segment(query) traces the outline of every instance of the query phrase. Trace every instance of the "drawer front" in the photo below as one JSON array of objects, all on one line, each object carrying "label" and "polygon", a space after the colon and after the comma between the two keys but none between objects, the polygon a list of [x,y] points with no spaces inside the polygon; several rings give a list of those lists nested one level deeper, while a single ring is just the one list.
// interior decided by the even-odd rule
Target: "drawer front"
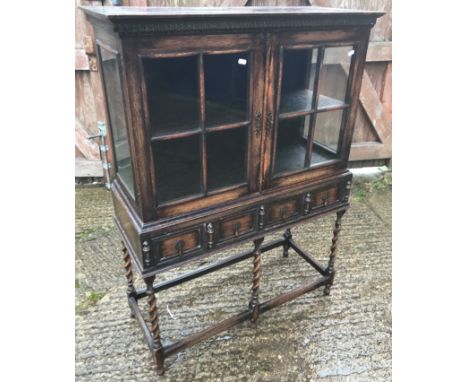
[{"label": "drawer front", "polygon": [[167,238],[159,240],[159,254],[162,259],[177,256],[181,256],[192,253],[202,248],[202,232],[201,228],[195,228],[182,233],[178,233]]},{"label": "drawer front", "polygon": [[300,206],[299,197],[288,199],[280,202],[269,205],[266,209],[266,225],[269,226],[274,224],[283,223],[288,221],[300,215]]},{"label": "drawer front", "polygon": [[256,214],[256,210],[252,210],[247,213],[244,213],[233,217],[229,217],[220,221],[219,224],[219,237],[218,241],[221,242],[239,237],[252,232],[255,230]]},{"label": "drawer front", "polygon": [[339,202],[338,197],[337,186],[334,186],[323,190],[317,191],[313,194],[312,201],[312,209],[323,208],[331,206]]}]

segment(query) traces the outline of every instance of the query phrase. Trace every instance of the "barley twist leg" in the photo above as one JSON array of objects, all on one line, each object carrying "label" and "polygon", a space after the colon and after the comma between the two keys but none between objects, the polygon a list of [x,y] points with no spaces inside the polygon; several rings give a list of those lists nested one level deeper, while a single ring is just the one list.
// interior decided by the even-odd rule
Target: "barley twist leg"
[{"label": "barley twist leg", "polygon": [[123,256],[124,260],[125,274],[127,281],[127,296],[129,297],[133,297],[137,294],[136,293],[134,285],[134,281],[132,269],[132,265],[129,253],[124,243],[122,241],[122,248]]},{"label": "barley twist leg", "polygon": [[156,366],[156,370],[157,374],[162,375],[164,372],[164,357],[163,348],[161,343],[160,334],[158,314],[155,291],[153,287],[155,276],[152,276],[144,279],[147,287],[147,293],[150,316],[150,331],[152,335],[153,339],[153,349],[152,354],[153,360]]},{"label": "barley twist leg", "polygon": [[261,238],[253,241],[255,247],[254,251],[253,272],[252,292],[249,307],[252,313],[251,318],[251,323],[255,325],[259,314],[259,305],[258,298],[260,281],[261,267],[261,252],[260,247],[264,239],[265,238]]},{"label": "barley twist leg", "polygon": [[331,244],[329,260],[327,269],[327,273],[330,277],[329,282],[325,286],[324,295],[330,295],[330,290],[333,284],[335,276],[334,262],[335,262],[336,255],[338,251],[338,244],[339,234],[341,230],[341,221],[343,214],[344,216],[345,211],[339,211],[336,218],[335,223],[335,227],[333,231],[332,246]]}]

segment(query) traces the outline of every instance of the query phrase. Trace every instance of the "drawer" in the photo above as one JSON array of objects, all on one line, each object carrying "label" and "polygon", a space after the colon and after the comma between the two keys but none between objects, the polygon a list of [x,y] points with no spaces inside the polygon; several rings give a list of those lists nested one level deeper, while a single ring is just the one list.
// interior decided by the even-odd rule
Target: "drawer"
[{"label": "drawer", "polygon": [[188,229],[183,232],[178,232],[174,234],[170,234],[163,238],[157,240],[157,249],[160,259],[177,256],[181,256],[192,253],[198,250],[202,249],[202,231],[201,227],[195,227],[197,228]]},{"label": "drawer", "polygon": [[266,207],[266,226],[286,222],[300,215],[301,205],[299,196],[293,198],[287,199],[270,205]]},{"label": "drawer", "polygon": [[336,184],[335,186],[321,190],[317,191],[312,194],[312,209],[320,208],[324,208],[332,205],[339,201],[337,197],[338,195]]},{"label": "drawer", "polygon": [[218,228],[218,241],[222,242],[239,237],[254,231],[256,226],[256,218],[257,210],[255,209],[232,216],[227,217],[219,221]]}]

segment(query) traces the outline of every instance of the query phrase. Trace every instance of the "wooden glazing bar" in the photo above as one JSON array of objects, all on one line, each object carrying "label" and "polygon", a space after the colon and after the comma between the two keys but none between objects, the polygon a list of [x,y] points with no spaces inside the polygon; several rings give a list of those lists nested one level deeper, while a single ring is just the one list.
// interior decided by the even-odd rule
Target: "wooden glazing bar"
[{"label": "wooden glazing bar", "polygon": [[290,239],[289,242],[291,248],[306,261],[312,266],[321,274],[325,276],[327,273],[326,268],[321,265],[318,261],[314,259],[311,255],[304,251],[299,247],[298,246],[293,239]]},{"label": "wooden glazing bar", "polygon": [[282,120],[289,119],[297,117],[309,115],[315,111],[313,110],[303,110],[299,111],[295,111],[283,113],[279,114],[278,118],[282,121]]},{"label": "wooden glazing bar", "polygon": [[[169,356],[195,344],[220,333],[251,317],[251,310],[247,310],[221,321],[218,323],[191,335],[164,348],[164,352],[165,356]],[[296,298],[317,288],[324,285],[328,282],[329,277],[321,277],[320,279],[304,285],[282,294],[267,301],[259,305],[259,312],[262,313]]]},{"label": "wooden glazing bar", "polygon": [[[226,267],[247,259],[254,255],[254,250],[250,250],[239,254],[231,256],[227,258],[206,266],[187,273],[173,279],[159,283],[154,285],[154,289],[156,293],[181,284]],[[261,246],[260,250],[262,253],[281,246],[283,245],[285,239],[278,239]],[[136,291],[136,299],[140,299],[146,296],[146,288],[143,288]]]},{"label": "wooden glazing bar", "polygon": [[203,131],[199,128],[198,128],[190,130],[173,133],[157,135],[153,135],[151,138],[152,143],[153,142],[160,141],[172,140],[173,139],[184,138],[196,135],[201,133]]},{"label": "wooden glazing bar", "polygon": [[205,131],[208,132],[213,132],[225,130],[242,127],[247,126],[249,125],[250,121],[243,121],[239,122],[233,123],[219,125],[205,128]]},{"label": "wooden glazing bar", "polygon": [[310,115],[314,113],[318,113],[330,111],[343,110],[348,108],[349,104],[345,103],[344,104],[324,107],[317,109],[306,110],[300,111],[296,111],[284,113],[279,114],[279,119],[280,121],[297,117]]},{"label": "wooden glazing bar", "polygon": [[141,311],[138,306],[137,301],[135,298],[131,297],[128,298],[128,303],[131,310],[142,330],[146,341],[148,346],[151,351],[153,350],[153,338],[151,333],[144,319]]},{"label": "wooden glazing bar", "polygon": [[[324,56],[324,48],[319,48],[318,50],[315,77],[312,100],[312,109],[315,110],[317,109],[318,101],[319,97],[318,92],[319,87]],[[315,127],[316,117],[316,112],[311,117],[309,124],[309,128],[307,146],[305,162],[305,168],[309,168],[311,160],[312,155],[313,143],[313,139]]]},{"label": "wooden glazing bar", "polygon": [[348,109],[349,105],[348,103],[344,103],[344,104],[332,106],[323,107],[313,111],[318,113],[332,111]]}]

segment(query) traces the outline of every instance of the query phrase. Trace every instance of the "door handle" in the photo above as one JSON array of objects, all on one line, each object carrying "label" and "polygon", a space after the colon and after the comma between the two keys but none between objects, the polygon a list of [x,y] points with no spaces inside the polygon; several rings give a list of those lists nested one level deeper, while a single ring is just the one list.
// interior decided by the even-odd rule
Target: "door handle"
[{"label": "door handle", "polygon": [[237,237],[238,237],[240,228],[240,224],[241,223],[237,222],[233,225],[234,236]]},{"label": "door handle", "polygon": [[185,245],[185,241],[183,240],[179,240],[178,242],[177,240],[176,247],[175,245],[178,255],[181,256],[183,255],[183,253]]}]

